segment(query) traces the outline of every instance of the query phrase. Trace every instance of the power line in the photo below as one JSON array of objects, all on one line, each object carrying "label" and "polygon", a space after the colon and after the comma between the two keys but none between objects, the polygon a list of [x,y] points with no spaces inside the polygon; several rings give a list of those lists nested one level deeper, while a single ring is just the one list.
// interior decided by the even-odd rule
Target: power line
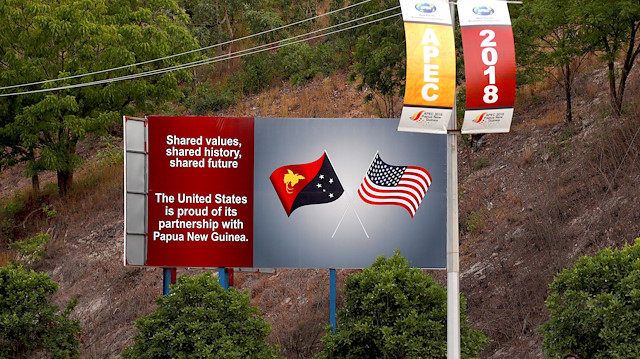
[{"label": "power line", "polygon": [[18,95],[39,93],[53,91],[83,87],[115,82],[160,74],[178,70],[182,70],[250,55],[287,46],[349,30],[381,21],[400,15],[402,13],[397,13],[360,24],[318,35],[293,41],[290,40],[306,36],[315,33],[365,19],[374,16],[399,8],[400,6],[392,8],[351,20],[332,26],[282,40],[238,51],[233,53],[196,61],[189,63],[129,75],[77,84],[62,86],[53,88],[33,90],[4,94],[0,94],[0,97],[4,97]]},{"label": "power line", "polygon": [[338,12],[372,1],[373,0],[364,0],[364,1],[346,6],[342,8],[334,10],[292,23],[288,24],[272,29],[267,30],[235,39],[216,44],[163,57],[108,69],[100,70],[83,74],[74,75],[55,79],[51,79],[28,83],[1,87],[0,90],[6,90],[21,87],[25,87],[78,78],[129,68],[160,61],[201,51],[226,45],[280,30],[310,21]]}]

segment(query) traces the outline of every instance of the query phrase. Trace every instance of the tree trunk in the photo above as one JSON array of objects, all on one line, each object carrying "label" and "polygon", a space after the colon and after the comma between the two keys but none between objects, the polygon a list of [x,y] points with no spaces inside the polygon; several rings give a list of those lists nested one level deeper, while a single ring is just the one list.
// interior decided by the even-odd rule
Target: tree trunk
[{"label": "tree trunk", "polygon": [[565,93],[566,107],[566,111],[565,118],[566,122],[572,122],[572,104],[571,87],[572,89],[571,82],[571,72],[570,63],[565,66],[565,77],[564,81]]},{"label": "tree trunk", "polygon": [[[229,31],[229,41],[232,41],[234,37],[233,29],[231,25],[231,22],[230,17],[227,10],[225,8],[225,18],[227,26],[227,30]],[[227,70],[229,74],[231,71],[231,59],[230,59],[232,52],[232,42],[230,42],[228,46],[228,53],[229,59],[225,62],[227,62]]]},{"label": "tree trunk", "polygon": [[628,77],[626,69],[623,69],[621,72],[620,81],[618,87],[618,92],[616,98],[616,110],[615,110],[618,115],[622,115],[622,109],[624,93],[625,90],[627,77]]},{"label": "tree trunk", "polygon": [[[217,34],[218,38],[222,38],[222,21],[220,17],[220,14],[219,1],[215,2],[216,19],[217,25],[217,29],[218,33]],[[222,47],[218,45],[218,51],[219,55],[222,55],[223,51]]]},{"label": "tree trunk", "polygon": [[33,175],[31,179],[32,181],[32,190],[34,197],[38,197],[40,193],[40,187],[39,176],[37,173]]},{"label": "tree trunk", "polygon": [[73,172],[71,171],[57,171],[58,186],[60,195],[66,195],[69,190],[71,189],[73,177]]},{"label": "tree trunk", "polygon": [[608,78],[609,82],[610,102],[615,116],[618,117],[621,115],[621,109],[618,105],[617,93],[616,89],[615,70],[615,66],[613,62],[609,60],[608,67]]}]

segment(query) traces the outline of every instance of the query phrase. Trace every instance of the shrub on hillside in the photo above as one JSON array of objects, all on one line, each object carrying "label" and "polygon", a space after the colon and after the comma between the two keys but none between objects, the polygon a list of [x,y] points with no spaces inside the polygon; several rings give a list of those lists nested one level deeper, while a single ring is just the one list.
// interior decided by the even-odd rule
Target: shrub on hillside
[{"label": "shrub on hillside", "polygon": [[545,302],[552,318],[539,329],[544,338],[543,349],[548,358],[561,358],[565,353],[573,352],[584,358],[602,359],[609,358],[637,358],[640,351],[640,278],[640,239],[636,239],[636,244],[617,251],[606,249],[592,257],[588,256],[582,257],[572,268],[566,269],[556,276],[550,287],[550,294]]},{"label": "shrub on hillside", "polygon": [[328,74],[334,69],[338,67],[334,60],[334,56],[336,56],[336,51],[331,43],[318,43],[312,46],[307,42],[290,45],[282,48],[279,53],[280,61],[282,65],[283,77],[288,78],[293,85],[301,85],[319,74]]},{"label": "shrub on hillside", "polygon": [[206,84],[202,84],[197,87],[195,96],[190,98],[186,106],[190,107],[195,115],[205,115],[209,112],[218,111],[227,108],[236,103],[236,94],[237,90],[228,84],[219,85],[215,87]]},{"label": "shrub on hillside", "polygon": [[174,358],[253,358],[258,359],[277,358],[276,349],[267,344],[265,340],[271,330],[270,325],[258,315],[258,308],[250,306],[250,299],[246,292],[242,293],[233,288],[224,290],[210,273],[206,272],[196,277],[179,276],[176,284],[171,286],[171,295],[162,296],[157,299],[158,309],[149,315],[140,319],[135,323],[140,332],[134,336],[135,343],[124,351],[123,358]]},{"label": "shrub on hillside", "polygon": [[242,60],[241,69],[237,74],[237,81],[241,84],[243,92],[248,94],[253,93],[257,93],[269,87],[281,76],[280,71],[281,67],[277,60],[277,56],[271,53],[265,52],[259,54],[244,56]]},{"label": "shrub on hillside", "polygon": [[[446,290],[427,275],[418,269],[410,267],[408,262],[397,251],[392,258],[380,257],[368,268],[347,278],[344,289],[345,303],[338,313],[338,324],[334,335],[329,328],[323,340],[325,348],[315,357],[319,359],[333,358],[446,358],[446,319]],[[461,328],[462,358],[475,358],[481,348],[489,339],[481,332],[470,328],[466,323],[463,299],[461,311]]]},{"label": "shrub on hillside", "polygon": [[11,265],[4,267],[0,267],[0,358],[38,358],[42,357],[58,359],[79,358],[78,351],[79,342],[78,335],[81,331],[79,321],[68,318],[76,303],[75,299],[71,300],[64,311],[60,312],[58,307],[50,302],[50,298],[58,289],[57,283],[50,279],[46,273],[37,273],[32,270],[25,270],[22,266]]}]

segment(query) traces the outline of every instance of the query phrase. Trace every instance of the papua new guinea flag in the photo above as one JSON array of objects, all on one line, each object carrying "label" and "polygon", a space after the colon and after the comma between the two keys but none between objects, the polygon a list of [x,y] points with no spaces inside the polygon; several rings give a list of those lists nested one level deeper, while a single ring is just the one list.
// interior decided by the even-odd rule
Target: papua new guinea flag
[{"label": "papua new guinea flag", "polygon": [[304,164],[295,164],[281,167],[272,172],[270,179],[288,216],[296,209],[306,205],[328,203],[336,200],[343,194],[344,190],[334,170],[328,157],[325,152],[319,159],[313,162]]}]

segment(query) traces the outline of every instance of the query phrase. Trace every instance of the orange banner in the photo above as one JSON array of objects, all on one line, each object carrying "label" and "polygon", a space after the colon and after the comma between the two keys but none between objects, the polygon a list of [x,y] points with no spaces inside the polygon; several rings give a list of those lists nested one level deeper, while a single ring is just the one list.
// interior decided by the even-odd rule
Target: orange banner
[{"label": "orange banner", "polygon": [[455,95],[455,50],[452,26],[420,23],[405,23],[405,34],[407,41],[407,71],[404,103],[407,105],[452,108]]},{"label": "orange banner", "polygon": [[432,0],[428,2],[417,2],[413,0],[400,0],[404,22],[407,58],[404,104],[398,128],[399,131],[431,133],[447,133],[448,126],[451,119],[455,96],[455,48],[453,26],[449,4],[447,0]]}]

